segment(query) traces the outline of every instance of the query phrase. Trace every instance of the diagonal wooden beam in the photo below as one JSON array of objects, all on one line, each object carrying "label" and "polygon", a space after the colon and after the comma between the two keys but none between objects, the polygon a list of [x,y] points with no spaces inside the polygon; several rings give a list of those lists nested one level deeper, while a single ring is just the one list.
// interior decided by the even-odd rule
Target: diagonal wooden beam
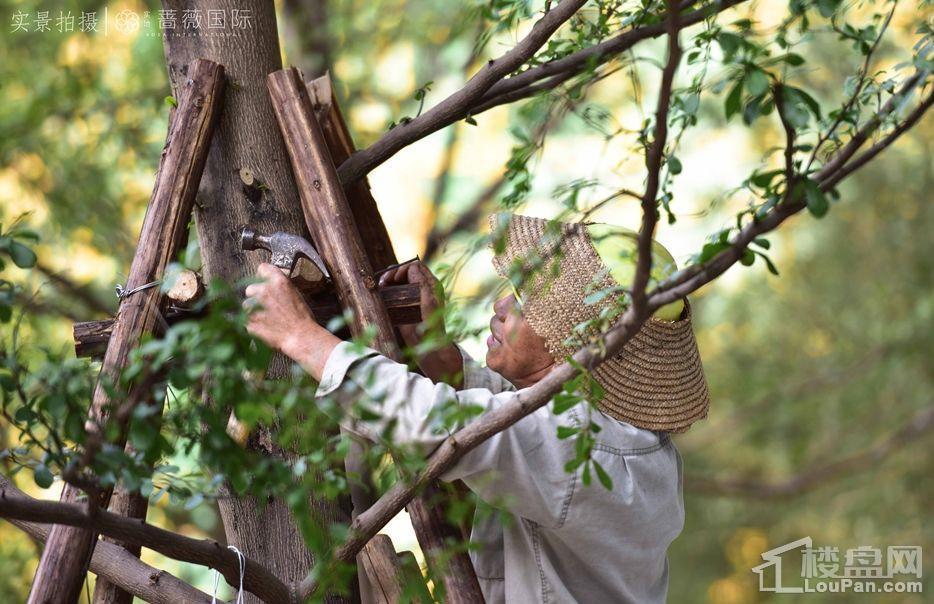
[{"label": "diagonal wooden beam", "polygon": [[[210,61],[196,60],[190,67],[188,84],[180,98],[162,155],[154,187],[126,285],[128,291],[162,279],[167,266],[175,257],[186,235],[193,205],[223,97],[224,68]],[[162,321],[160,287],[149,287],[124,298],[118,311],[114,331],[106,352],[86,424],[85,462],[91,462],[104,437],[103,425],[109,420],[112,404],[108,392],[110,382],[117,383],[132,351],[144,335],[153,332]],[[50,531],[35,577],[28,602],[36,604],[74,602],[78,596],[98,537],[93,531],[56,524]],[[112,489],[99,489],[88,505],[107,508]],[[61,501],[76,502],[82,492],[69,483],[63,491]],[[115,444],[121,447],[125,444],[127,430],[121,429],[121,442]]]},{"label": "diagonal wooden beam", "polygon": [[[374,271],[378,271],[398,262],[389,234],[371,192],[368,180],[364,177],[344,187],[345,194],[366,254]],[[335,166],[339,166],[355,152],[353,141],[334,93],[332,82],[329,73],[306,83],[308,94]]]},{"label": "diagonal wooden beam", "polygon": [[[353,311],[352,333],[359,336],[367,325],[375,330],[374,347],[391,358],[400,358],[396,340],[387,312],[378,295],[372,267],[330,154],[324,132],[314,112],[310,96],[298,70],[293,68],[271,73],[266,79],[275,112],[287,147],[308,227],[323,257],[327,259],[343,306]],[[459,529],[437,524],[438,516],[425,507],[433,505],[419,498],[410,503],[415,531],[430,562],[435,563],[435,570],[444,582],[447,602],[482,602],[483,598],[474,570],[465,552],[446,559],[442,566],[434,555],[442,551],[448,538],[463,540]],[[380,218],[378,212],[365,216],[364,220],[374,220]]]}]

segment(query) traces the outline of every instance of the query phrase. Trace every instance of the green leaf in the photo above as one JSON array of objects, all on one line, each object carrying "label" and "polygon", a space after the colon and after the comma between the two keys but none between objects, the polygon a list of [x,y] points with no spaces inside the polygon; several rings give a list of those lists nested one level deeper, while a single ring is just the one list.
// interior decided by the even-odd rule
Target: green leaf
[{"label": "green leaf", "polygon": [[37,258],[36,254],[31,249],[25,245],[16,241],[11,241],[9,245],[9,253],[11,258],[16,265],[21,268],[31,268],[36,264]]},{"label": "green leaf", "polygon": [[720,32],[717,37],[717,41],[726,56],[729,57],[733,55],[739,48],[743,40],[739,35],[729,32]]},{"label": "green leaf", "polygon": [[27,239],[33,242],[38,242],[40,237],[38,233],[32,229],[21,228],[14,230],[7,234],[12,237],[22,239]]},{"label": "green leaf", "polygon": [[598,303],[604,299],[608,295],[614,291],[613,288],[605,288],[592,293],[586,296],[582,302],[586,305],[593,305]]},{"label": "green leaf", "polygon": [[758,251],[757,253],[763,260],[766,264],[769,272],[776,276],[779,276],[779,271],[767,255]]},{"label": "green leaf", "polygon": [[580,429],[576,427],[564,426],[559,426],[557,429],[557,435],[559,439],[566,439],[578,433]]},{"label": "green leaf", "polygon": [[808,93],[802,89],[795,89],[795,92],[802,98],[804,102],[813,114],[818,120],[822,118],[822,112],[819,103]]},{"label": "green leaf", "polygon": [[34,470],[34,481],[40,488],[46,489],[52,486],[54,478],[49,469],[44,465],[37,465]]},{"label": "green leaf", "polygon": [[712,259],[721,252],[729,247],[729,243],[719,242],[705,244],[702,250],[699,260],[701,264],[705,263]]},{"label": "green leaf", "polygon": [[747,76],[745,80],[745,85],[748,92],[755,97],[763,94],[769,90],[769,80],[767,74],[763,71],[759,69],[753,69]]},{"label": "green leaf", "polygon": [[766,98],[763,96],[758,96],[750,99],[750,100],[743,108],[743,120],[745,124],[750,125],[761,115],[765,113],[765,107],[763,107],[762,102]]},{"label": "green leaf", "polygon": [[741,106],[742,91],[743,85],[743,79],[741,78],[736,83],[726,98],[724,106],[726,119],[729,120],[734,114],[738,112]]},{"label": "green leaf", "polygon": [[823,18],[827,18],[831,17],[837,9],[840,4],[840,0],[817,0],[816,4],[819,12]]},{"label": "green leaf", "polygon": [[612,490],[613,486],[612,479],[602,466],[597,462],[593,461],[594,468],[596,472],[598,479],[603,486],[608,490]]},{"label": "green leaf", "polygon": [[29,423],[36,417],[36,413],[31,409],[27,407],[21,407],[14,413],[14,421],[21,423]]},{"label": "green leaf", "polygon": [[771,171],[754,174],[751,180],[752,184],[764,188],[769,187],[774,177],[782,173],[782,170],[774,170]]},{"label": "green leaf", "polygon": [[178,107],[178,103],[176,99],[172,96],[166,96],[164,99],[165,104],[170,106],[173,107]]},{"label": "green leaf", "polygon": [[566,393],[559,393],[554,398],[554,406],[553,411],[557,416],[567,411],[576,405],[581,401],[580,397],[574,394]]},{"label": "green leaf", "polygon": [[472,116],[468,114],[464,119],[465,122],[470,125],[476,126],[477,124],[476,120]]},{"label": "green leaf", "polygon": [[792,66],[799,66],[803,64],[805,60],[801,55],[794,53],[788,53],[782,58],[786,63]]},{"label": "green leaf", "polygon": [[758,246],[764,249],[770,249],[770,241],[764,238],[760,237],[761,238],[755,238],[752,242],[753,244]]},{"label": "green leaf", "polygon": [[740,260],[740,263],[745,266],[750,266],[754,264],[755,258],[755,254],[750,250],[748,249],[744,251],[743,255]]},{"label": "green leaf", "polygon": [[823,192],[815,182],[807,179],[804,183],[804,191],[806,204],[809,212],[817,218],[821,218],[826,215],[829,209],[829,203]]},{"label": "green leaf", "polygon": [[668,169],[670,174],[675,175],[681,173],[683,168],[682,164],[676,156],[672,155],[668,157]]}]

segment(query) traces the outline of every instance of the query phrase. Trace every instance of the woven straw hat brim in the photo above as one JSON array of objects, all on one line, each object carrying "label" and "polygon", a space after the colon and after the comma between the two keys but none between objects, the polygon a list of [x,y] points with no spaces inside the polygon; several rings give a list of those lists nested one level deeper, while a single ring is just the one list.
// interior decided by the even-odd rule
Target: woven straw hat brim
[{"label": "woven straw hat brim", "polygon": [[[574,353],[583,343],[598,335],[595,329],[582,334],[574,332],[576,327],[594,318],[616,302],[612,295],[595,304],[584,303],[589,292],[619,286],[594,248],[584,224],[557,223],[518,215],[493,215],[490,220],[494,242],[494,267],[501,276],[520,282],[517,286],[522,299],[522,312],[535,332],[544,338],[553,357],[559,361]],[[605,414],[644,429],[683,433],[694,422],[707,416],[709,405],[708,388],[692,327],[690,305],[686,304],[680,320],[666,321],[651,317],[618,355],[603,362],[593,372],[593,378],[604,388],[604,395],[597,405]],[[495,243],[498,237],[504,238],[500,244]]]}]

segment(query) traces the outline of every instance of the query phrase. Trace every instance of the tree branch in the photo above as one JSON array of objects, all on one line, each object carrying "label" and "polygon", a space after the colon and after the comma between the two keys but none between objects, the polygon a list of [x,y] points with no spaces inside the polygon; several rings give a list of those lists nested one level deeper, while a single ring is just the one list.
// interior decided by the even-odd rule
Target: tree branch
[{"label": "tree branch", "polygon": [[831,480],[841,478],[854,471],[868,470],[895,452],[932,431],[934,427],[934,408],[930,408],[916,414],[911,420],[878,444],[833,462],[811,467],[783,480],[777,481],[754,480],[747,478],[697,477],[685,476],[685,488],[701,494],[720,496],[733,496],[760,499],[790,498],[821,487]]},{"label": "tree branch", "polygon": [[406,123],[395,127],[367,149],[353,155],[344,162],[338,170],[341,182],[346,185],[359,179],[404,147],[463,117],[465,108],[471,107],[497,82],[519,68],[543,46],[555,31],[585,4],[587,0],[562,0],[558,5],[547,12],[533,27],[530,33],[514,47],[498,59],[491,60],[459,90],[428,111]]},{"label": "tree branch", "polygon": [[[130,519],[105,510],[98,510],[92,519],[88,514],[86,505],[39,500],[18,496],[9,483],[0,481],[0,517],[8,519],[78,527],[115,538],[121,541],[153,550],[174,559],[210,567],[220,571],[230,585],[237,586],[240,580],[239,562],[237,554],[213,539],[193,539],[149,524],[144,521]],[[269,603],[286,603],[292,601],[288,587],[262,565],[247,557],[243,581],[244,589]],[[98,549],[107,542],[99,542]]]},{"label": "tree branch", "polygon": [[[682,298],[695,291],[724,272],[741,258],[750,243],[758,236],[774,229],[806,206],[801,195],[782,203],[763,217],[750,222],[742,228],[732,241],[731,246],[703,265],[695,265],[680,271],[650,292],[649,301],[649,312]],[[821,190],[827,192],[836,186],[842,179],[838,175],[846,162],[878,128],[886,116],[895,111],[907,95],[924,80],[925,72],[920,72],[913,75],[854,136],[840,151],[815,174]],[[872,151],[872,157],[893,143],[907,129],[899,126]],[[912,112],[909,118],[912,124],[917,122],[930,106],[930,99]],[[856,170],[846,172],[847,176]]]},{"label": "tree branch", "polygon": [[[565,0],[538,22],[532,32],[514,49],[496,61],[492,61],[460,90],[429,111],[407,123],[394,128],[369,147],[356,153],[342,164],[338,170],[342,183],[346,184],[362,177],[406,146],[469,115],[476,115],[494,107],[526,98],[540,91],[553,88],[592,67],[606,62],[645,40],[655,38],[665,33],[667,27],[661,22],[631,29],[603,42],[507,78],[505,76],[517,69],[534,54],[560,24],[559,22],[534,49],[528,41],[534,35],[540,38],[542,32],[535,32],[545,20],[570,7],[564,7],[570,0]],[[680,16],[682,28],[698,23],[711,16],[743,3],[748,0],[723,0]],[[525,56],[511,69],[506,69],[504,59]],[[571,15],[583,3],[577,1]],[[521,48],[525,50],[520,54],[512,55]],[[682,7],[694,4],[688,0]],[[490,74],[495,67],[497,74]],[[482,89],[478,96],[475,92]]]},{"label": "tree branch", "polygon": [[878,113],[873,116],[867,123],[863,125],[844,147],[839,151],[818,171],[819,179],[823,179],[825,175],[834,172],[849,160],[862,146],[881,124],[884,118],[894,111],[899,103],[920,84],[924,81],[927,75],[926,71],[920,70],[911,76],[902,86],[899,91],[888,100]]},{"label": "tree branch", "polygon": [[[178,602],[206,604],[212,602],[211,597],[169,573],[145,564],[122,547],[108,542],[101,542],[97,546],[90,562],[90,570],[135,596],[154,604],[177,604]],[[50,529],[42,524],[10,519],[11,523],[37,541],[44,542]],[[6,476],[0,475],[0,493],[7,498],[20,498],[27,502],[36,501],[16,488]]]},{"label": "tree branch", "polygon": [[882,139],[868,149],[855,159],[847,163],[835,174],[826,181],[828,187],[833,187],[838,182],[870,161],[880,152],[890,145],[907,130],[911,129],[934,103],[934,90],[909,114],[905,120]]},{"label": "tree branch", "polygon": [[[662,21],[653,24],[631,29],[605,41],[556,60],[543,64],[501,81],[487,91],[476,106],[468,111],[471,115],[476,115],[490,108],[525,98],[539,91],[552,88],[594,66],[605,62],[625,52],[644,40],[656,38],[666,33],[666,24]],[[696,24],[714,15],[747,1],[748,0],[724,0],[682,15],[680,19],[681,28]],[[681,10],[694,2],[686,2],[681,5]]]},{"label": "tree branch", "polygon": [[[400,481],[371,507],[352,522],[349,538],[334,553],[335,562],[349,562],[369,539],[410,501],[423,486],[440,475],[464,455],[493,435],[506,429],[544,405],[571,379],[582,370],[591,370],[605,359],[616,356],[641,327],[648,316],[660,307],[687,296],[724,272],[740,259],[753,239],[777,227],[806,206],[800,197],[779,205],[763,217],[746,225],[735,238],[730,247],[705,265],[684,271],[663,283],[649,294],[644,312],[637,314],[634,306],[629,307],[599,341],[577,351],[569,361],[558,366],[543,379],[530,387],[519,391],[514,400],[484,414],[445,440],[428,459],[425,468],[409,481]],[[300,598],[306,598],[318,588],[313,574],[309,574],[297,587]],[[881,122],[882,117],[895,109],[899,95],[894,95],[867,127],[873,131]],[[901,91],[906,92],[921,81],[914,76]],[[834,173],[821,171],[824,180],[830,179]],[[887,138],[887,145],[895,141],[897,136]],[[860,131],[865,138],[872,133]],[[897,127],[899,134],[905,130]],[[830,186],[821,184],[828,191]]]},{"label": "tree branch", "polygon": [[677,4],[675,0],[668,0],[667,34],[668,38],[668,57],[663,72],[655,116],[655,126],[651,145],[646,155],[647,180],[645,191],[641,201],[642,221],[637,241],[637,259],[634,278],[631,288],[632,308],[641,315],[645,316],[646,299],[646,289],[650,278],[652,265],[652,241],[658,217],[657,197],[660,181],[660,174],[668,133],[668,116],[671,100],[674,79],[682,54],[679,39],[680,24]]}]

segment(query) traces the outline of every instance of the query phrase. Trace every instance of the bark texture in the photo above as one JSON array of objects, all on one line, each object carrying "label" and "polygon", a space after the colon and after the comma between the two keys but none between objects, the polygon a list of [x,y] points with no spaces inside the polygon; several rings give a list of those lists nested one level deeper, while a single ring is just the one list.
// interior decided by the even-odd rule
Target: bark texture
[{"label": "bark texture", "polygon": [[[185,66],[193,57],[205,57],[225,65],[230,83],[224,112],[210,152],[196,210],[196,222],[207,283],[216,278],[232,283],[253,274],[263,255],[239,250],[239,233],[246,225],[260,232],[286,231],[307,236],[294,182],[266,89],[266,75],[282,68],[273,1],[263,0],[245,4],[239,0],[165,0],[162,7],[180,12],[186,9],[222,9],[228,14],[250,8],[250,25],[231,31],[231,35],[168,36],[165,40],[166,61],[173,90],[186,82]],[[228,541],[253,559],[262,560],[282,581],[292,582],[305,576],[314,561],[303,542],[286,505],[278,500],[260,502],[230,494],[218,501]],[[314,522],[324,524],[340,520],[343,516],[334,503],[313,500]],[[268,432],[262,429],[250,437],[247,445],[266,454],[285,455],[273,442]],[[289,364],[280,355],[271,364],[267,378],[286,376]],[[251,185],[244,184],[238,172],[247,167],[255,178]],[[252,604],[259,601],[251,595],[244,600]]]},{"label": "bark texture", "polygon": [[[109,506],[109,511],[131,518],[136,518],[145,521],[148,508],[148,500],[137,491],[130,491],[118,487],[115,491]],[[131,604],[135,596],[104,576],[98,576],[95,586],[93,597],[93,604]],[[123,548],[132,556],[139,558],[142,547],[104,536],[104,540]]]},{"label": "bark texture", "polygon": [[[120,546],[105,541],[97,544],[90,563],[90,570],[98,576],[98,580],[104,577],[126,591],[152,604],[168,604],[191,603],[208,604],[211,600],[210,596],[168,573],[155,568],[144,563]],[[47,539],[49,528],[46,524],[21,520],[7,520],[12,524],[26,533],[33,539],[41,543]],[[28,501],[36,501],[18,489],[9,478],[0,474],[0,493],[3,498],[18,498]]]}]

